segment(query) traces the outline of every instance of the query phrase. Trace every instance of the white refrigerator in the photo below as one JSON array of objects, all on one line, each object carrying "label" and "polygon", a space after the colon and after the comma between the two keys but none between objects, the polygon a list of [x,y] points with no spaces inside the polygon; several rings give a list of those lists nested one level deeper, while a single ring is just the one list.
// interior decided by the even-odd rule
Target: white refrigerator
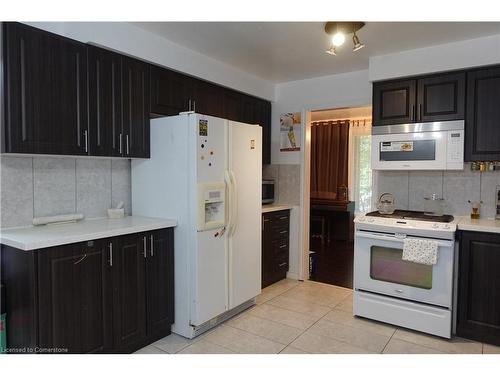
[{"label": "white refrigerator", "polygon": [[175,245],[174,261],[175,283],[175,321],[172,331],[190,339],[254,304],[254,297],[261,292],[261,222],[262,132],[260,126],[234,122],[219,118],[193,113],[185,113],[175,116],[151,120],[151,156],[149,160],[132,160],[132,211],[134,215],[174,219],[179,221],[174,233]]}]

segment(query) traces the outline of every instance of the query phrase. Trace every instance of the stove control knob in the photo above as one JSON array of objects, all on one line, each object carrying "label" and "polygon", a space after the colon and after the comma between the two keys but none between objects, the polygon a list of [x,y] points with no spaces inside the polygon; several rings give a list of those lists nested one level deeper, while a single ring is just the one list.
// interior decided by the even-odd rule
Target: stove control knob
[{"label": "stove control knob", "polygon": [[364,222],[366,220],[365,217],[361,217],[357,220],[360,222]]},{"label": "stove control knob", "polygon": [[439,224],[435,223],[432,225],[432,228],[436,229],[439,228]]},{"label": "stove control knob", "polygon": [[374,221],[374,219],[373,218],[369,218],[368,221],[368,222],[373,223]]},{"label": "stove control knob", "polygon": [[449,224],[445,224],[444,227],[444,229],[450,229],[450,225]]}]

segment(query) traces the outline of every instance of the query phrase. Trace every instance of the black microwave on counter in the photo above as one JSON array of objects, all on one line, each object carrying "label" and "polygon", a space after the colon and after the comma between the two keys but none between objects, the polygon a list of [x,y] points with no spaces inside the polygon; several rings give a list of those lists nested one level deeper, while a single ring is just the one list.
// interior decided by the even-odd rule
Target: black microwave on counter
[{"label": "black microwave on counter", "polygon": [[274,203],[275,197],[275,180],[273,179],[263,179],[262,182],[262,204],[270,204]]}]

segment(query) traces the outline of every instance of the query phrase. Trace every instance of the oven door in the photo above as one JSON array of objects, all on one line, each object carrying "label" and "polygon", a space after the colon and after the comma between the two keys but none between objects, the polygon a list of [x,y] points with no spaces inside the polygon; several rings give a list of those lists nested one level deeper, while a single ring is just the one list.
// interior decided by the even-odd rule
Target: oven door
[{"label": "oven door", "polygon": [[432,266],[402,260],[402,252],[404,239],[391,234],[357,231],[355,239],[354,262],[354,289],[367,291],[430,304],[444,307],[451,308],[452,300],[453,265],[454,241],[450,240],[440,240],[428,239],[438,242],[438,259],[436,264]]},{"label": "oven door", "polygon": [[428,132],[396,134],[372,135],[372,169],[381,170],[428,170],[437,169],[445,170],[447,166],[446,146],[447,142],[447,132]]}]

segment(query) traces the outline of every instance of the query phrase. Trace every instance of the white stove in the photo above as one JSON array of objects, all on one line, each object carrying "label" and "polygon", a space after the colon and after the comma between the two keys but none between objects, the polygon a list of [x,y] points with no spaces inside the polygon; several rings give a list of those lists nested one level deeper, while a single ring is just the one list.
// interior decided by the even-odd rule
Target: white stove
[{"label": "white stove", "polygon": [[445,222],[425,221],[417,219],[370,216],[363,215],[355,218],[354,221],[357,229],[374,231],[387,232],[402,233],[410,235],[443,239],[454,239],[458,220],[453,219],[451,222]]},{"label": "white stove", "polygon": [[[457,221],[450,215],[435,217],[425,215],[421,212],[407,211],[396,211],[391,215],[382,215],[375,212],[356,217],[355,222],[354,278],[354,314],[365,317],[445,337],[451,338],[453,298],[453,276],[455,253],[455,232],[457,228]],[[434,265],[426,265],[402,260],[402,250],[406,239],[416,238],[435,242],[438,246],[438,262]]]}]

